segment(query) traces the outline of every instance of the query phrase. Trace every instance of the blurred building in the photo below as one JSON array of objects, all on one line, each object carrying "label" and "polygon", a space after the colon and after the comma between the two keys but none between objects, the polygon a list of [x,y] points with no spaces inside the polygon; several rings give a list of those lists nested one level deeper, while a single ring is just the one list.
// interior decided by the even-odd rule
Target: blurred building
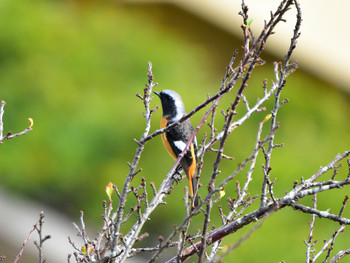
[{"label": "blurred building", "polygon": [[[294,54],[294,58],[298,60],[298,63],[301,68],[323,79],[350,93],[350,51],[348,44],[350,41],[350,35],[347,34],[348,26],[346,20],[350,6],[350,2],[344,0],[320,2],[316,0],[299,1],[302,11],[303,18],[302,27],[302,35],[298,42],[298,46]],[[237,15],[241,8],[241,1],[237,0],[220,0],[216,1],[208,0],[166,0],[162,1],[156,0],[123,0],[122,2],[138,5],[145,4],[172,4],[222,29],[229,34],[240,39],[241,37],[241,31],[240,27],[232,25],[238,25],[242,23],[241,17]],[[272,55],[280,57],[284,55],[285,48],[289,43],[294,24],[296,12],[294,11],[287,14],[287,23],[279,25],[275,31],[278,31],[276,37],[269,38],[269,44],[265,47]],[[269,19],[269,15],[271,11],[275,11],[280,1],[278,0],[247,0],[244,2],[248,5],[250,18],[253,19],[252,28],[257,32],[262,29],[263,21]],[[337,10],[335,13],[329,10]]]}]

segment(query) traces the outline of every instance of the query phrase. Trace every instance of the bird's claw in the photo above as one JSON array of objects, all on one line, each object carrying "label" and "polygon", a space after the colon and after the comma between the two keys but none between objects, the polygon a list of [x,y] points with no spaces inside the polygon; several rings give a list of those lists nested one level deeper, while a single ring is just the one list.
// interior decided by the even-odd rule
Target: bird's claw
[{"label": "bird's claw", "polygon": [[172,178],[177,184],[182,178],[182,176],[180,172],[182,168],[180,167],[182,166],[178,166],[175,171],[173,175],[172,174]]}]

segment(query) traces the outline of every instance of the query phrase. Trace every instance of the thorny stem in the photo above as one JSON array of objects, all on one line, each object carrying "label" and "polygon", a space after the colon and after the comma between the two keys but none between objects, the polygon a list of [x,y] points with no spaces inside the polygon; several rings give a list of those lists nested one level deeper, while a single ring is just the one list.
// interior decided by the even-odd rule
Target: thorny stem
[{"label": "thorny stem", "polygon": [[20,251],[16,257],[14,261],[14,263],[17,263],[20,258],[22,255],[25,247],[30,240],[32,235],[36,230],[39,236],[39,243],[35,241],[34,242],[34,243],[38,250],[39,254],[39,263],[43,263],[47,261],[43,259],[43,243],[47,240],[51,238],[50,234],[44,237],[43,238],[43,234],[42,230],[44,222],[44,216],[45,216],[43,212],[41,212],[40,215],[39,221],[34,225],[27,238],[23,243],[22,247],[21,247]]},{"label": "thorny stem", "polygon": [[[271,159],[271,155],[274,148],[274,136],[273,134],[269,140],[269,141],[267,153],[265,155],[264,174],[264,178],[262,190],[261,201],[261,206],[265,206],[267,201],[267,197],[266,197],[269,178],[269,174],[271,169],[270,165]],[[281,105],[279,101],[281,93],[282,90],[285,84],[285,80],[278,76],[277,71],[278,73],[278,65],[279,64],[275,63],[275,78],[277,83],[279,83],[278,86],[277,90],[275,94],[275,103],[273,111],[271,113],[271,129],[274,129],[276,126],[277,113]]]},{"label": "thorny stem", "polygon": [[[284,10],[288,9],[290,4],[294,3],[297,11],[297,17],[296,24],[294,29],[293,36],[291,39],[290,47],[285,57],[283,68],[280,71],[280,77],[278,74],[278,65],[279,64],[275,63],[275,77],[277,84],[278,82],[278,87],[277,91],[275,95],[275,104],[274,108],[272,112],[271,125],[271,130],[276,126],[277,113],[282,104],[279,102],[281,93],[286,81],[285,80],[287,76],[291,72],[295,70],[293,68],[289,71],[290,66],[289,61],[292,53],[296,46],[297,39],[300,37],[300,28],[302,20],[301,15],[301,10],[298,1],[294,0],[293,1],[289,0]],[[274,135],[270,139],[267,152],[265,155],[265,159],[264,172],[265,175],[262,189],[261,202],[261,206],[265,206],[267,201],[267,197],[266,197],[269,178],[269,173],[271,169],[270,165],[271,159],[271,155],[274,148]],[[282,5],[287,1],[281,3],[279,9],[282,9]],[[279,18],[281,18],[281,14],[279,14]]]},{"label": "thorny stem", "polygon": [[[146,138],[150,130],[151,126],[151,118],[153,111],[150,110],[150,104],[152,91],[153,87],[157,85],[153,83],[152,64],[150,61],[148,64],[148,83],[144,90],[144,95],[143,99],[145,107],[145,113],[144,115],[146,119],[146,127],[144,132],[141,137],[140,141],[138,143],[138,148],[137,148],[133,162],[130,166],[129,174],[126,178],[123,189],[121,195],[117,212],[112,216],[112,220],[116,219],[114,226],[114,233],[115,237],[119,234],[125,207],[126,198],[131,182],[135,176],[135,172],[143,151],[145,143],[147,142]],[[112,238],[112,254],[113,250],[117,244],[116,243],[117,238]]]},{"label": "thorny stem", "polygon": [[17,255],[14,261],[14,263],[17,263],[20,258],[22,255],[25,247],[30,240],[33,233],[36,229],[36,228],[39,223],[40,222],[37,222],[32,229],[29,234],[26,240],[24,241],[19,253]]},{"label": "thorny stem", "polygon": [[[327,250],[329,251],[333,246],[335,239],[345,228],[344,224],[343,226],[342,224],[339,229],[336,231],[334,233],[331,238],[327,241],[318,253],[313,257],[312,262],[316,262],[315,261],[321,254]],[[327,257],[329,257],[329,254],[327,254]],[[328,246],[331,246],[329,249]]]},{"label": "thorny stem", "polygon": [[[316,215],[314,214],[312,214],[312,221],[308,224],[310,225],[310,229],[308,238],[308,242],[304,241],[307,247],[306,254],[306,263],[310,263],[310,258],[312,250],[311,250],[314,245],[315,245],[316,241],[314,243],[313,240],[313,236],[314,226]],[[314,194],[313,201],[313,209],[316,209],[317,207],[317,196],[318,195]]]},{"label": "thorny stem", "polygon": [[252,179],[251,177],[255,166],[257,157],[259,152],[259,150],[262,146],[260,139],[261,134],[264,122],[260,122],[255,146],[252,156],[250,168],[248,172],[247,173],[246,180],[242,190],[238,195],[238,197],[236,201],[231,209],[230,213],[226,216],[227,220],[226,221],[231,219],[232,217],[236,212],[236,210],[242,203],[247,194],[248,186]]}]

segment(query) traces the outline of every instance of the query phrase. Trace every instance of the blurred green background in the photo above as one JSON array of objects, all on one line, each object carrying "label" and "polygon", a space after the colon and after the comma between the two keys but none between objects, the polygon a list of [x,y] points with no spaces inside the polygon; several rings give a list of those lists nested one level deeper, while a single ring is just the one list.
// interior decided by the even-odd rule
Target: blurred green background
[{"label": "blurred green background", "polygon": [[[0,185],[22,196],[45,203],[77,220],[80,210],[85,210],[85,217],[90,228],[98,230],[101,224],[102,200],[106,199],[105,186],[111,181],[121,188],[128,171],[127,161],[132,161],[137,146],[132,138],[139,138],[144,130],[143,105],[135,94],[142,91],[147,80],[147,62],[152,61],[155,81],[159,83],[155,90],[172,89],[178,91],[182,96],[188,111],[203,101],[208,94],[214,94],[219,88],[233,50],[241,47],[242,41],[172,5],[128,5],[110,1],[85,1],[1,0],[0,6],[0,99],[6,101],[4,124],[5,131],[19,132],[28,126],[27,117],[34,118],[34,129],[29,134],[6,142],[1,146],[0,169]],[[286,147],[274,149],[271,177],[276,177],[275,193],[277,197],[291,189],[293,182],[316,172],[321,165],[326,165],[338,153],[349,149],[350,115],[349,95],[300,69],[289,77],[282,97],[291,101],[280,109],[279,118],[281,126],[276,135],[276,143],[284,143]],[[302,240],[307,237],[310,216],[284,209],[267,219],[263,226],[243,245],[227,257],[224,261],[260,262],[263,254],[266,262],[299,262],[304,260],[305,245]],[[232,171],[252,150],[258,124],[268,112],[257,113],[243,126],[233,132],[226,147],[226,154],[234,156],[235,161],[223,161],[221,179]],[[163,148],[160,137],[148,142],[140,163],[144,171],[135,178],[135,185],[143,178],[158,185],[174,163]],[[188,182],[184,180],[175,186],[175,193],[166,200],[169,205],[156,211],[145,229],[165,237],[174,224],[178,224],[183,216],[183,188]],[[280,59],[264,52],[263,57],[267,62],[265,66],[256,68],[246,93],[252,105],[262,94],[262,81],[266,78],[273,81],[272,62]],[[319,195],[320,209],[338,212],[347,190],[334,191],[326,197]],[[338,226],[322,220],[317,225],[320,234],[315,239],[328,238]],[[252,195],[259,193],[262,177],[260,169],[263,159],[259,158],[251,190]],[[208,154],[201,181],[206,186],[212,167],[210,162],[215,154]],[[338,249],[346,249],[350,239],[346,233],[339,238]],[[156,111],[152,121],[152,132],[159,127],[161,111]],[[233,243],[246,233],[244,229],[226,240],[224,244]],[[202,217],[198,216],[194,221],[193,230],[202,226]],[[203,115],[204,110],[191,119],[196,126]],[[226,189],[227,195],[235,195],[233,182]],[[220,110],[229,105],[232,94],[229,99],[224,100]],[[220,218],[213,219],[212,224],[220,226]],[[152,107],[160,104],[157,98],[153,98]],[[205,129],[198,134],[199,143],[203,137]],[[272,103],[267,103],[267,110],[272,110]],[[218,113],[217,125],[223,122]],[[239,114],[245,113],[242,104]],[[155,242],[151,238],[146,242]]]}]

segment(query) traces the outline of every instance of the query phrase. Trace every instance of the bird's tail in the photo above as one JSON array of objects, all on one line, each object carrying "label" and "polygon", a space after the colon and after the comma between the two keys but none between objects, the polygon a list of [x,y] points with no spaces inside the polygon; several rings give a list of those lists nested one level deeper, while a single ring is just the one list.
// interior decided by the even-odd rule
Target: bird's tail
[{"label": "bird's tail", "polygon": [[188,176],[190,187],[190,194],[192,198],[192,206],[193,208],[198,206],[198,184],[196,176],[196,165],[194,162],[189,168],[188,172]]},{"label": "bird's tail", "polygon": [[195,175],[194,177],[193,175],[192,180],[193,193],[192,198],[192,206],[193,208],[197,207],[199,203],[198,192],[198,183]]}]

